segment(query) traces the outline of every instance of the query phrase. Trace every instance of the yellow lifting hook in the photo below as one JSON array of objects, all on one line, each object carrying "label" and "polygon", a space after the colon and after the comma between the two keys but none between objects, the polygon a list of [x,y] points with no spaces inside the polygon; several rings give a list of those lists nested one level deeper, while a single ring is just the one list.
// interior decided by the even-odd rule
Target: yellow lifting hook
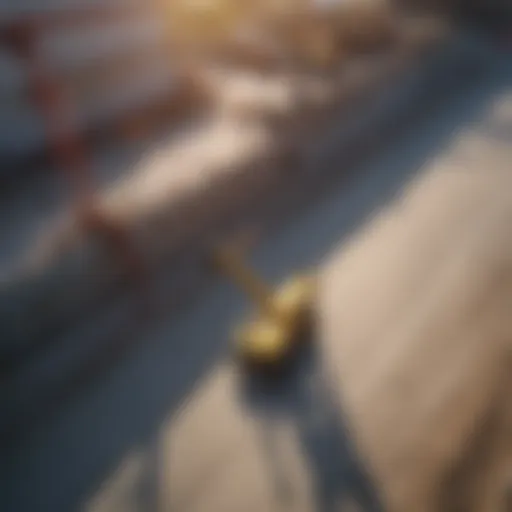
[{"label": "yellow lifting hook", "polygon": [[219,270],[237,284],[251,299],[256,306],[256,316],[235,329],[233,337],[238,356],[248,366],[262,369],[279,368],[289,361],[303,342],[310,341],[312,337],[315,288],[315,278],[310,275],[298,275],[283,283],[277,290],[273,290],[243,263],[240,252],[232,247],[223,247],[215,252],[215,261]]}]

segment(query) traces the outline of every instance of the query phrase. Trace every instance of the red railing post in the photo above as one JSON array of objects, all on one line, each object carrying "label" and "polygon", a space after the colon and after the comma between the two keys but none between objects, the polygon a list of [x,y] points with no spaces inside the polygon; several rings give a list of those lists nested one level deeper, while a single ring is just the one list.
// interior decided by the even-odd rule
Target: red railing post
[{"label": "red railing post", "polygon": [[[16,20],[7,25],[0,26],[0,40],[8,44],[25,64],[28,71],[30,98],[43,117],[47,132],[48,147],[57,167],[63,174],[70,185],[76,219],[83,228],[100,234],[108,243],[125,268],[140,286],[144,286],[146,271],[140,253],[128,231],[123,224],[112,219],[99,208],[95,200],[95,183],[88,151],[70,99],[65,89],[51,71],[41,52],[41,41],[49,20],[36,18]],[[70,19],[64,18],[60,20],[69,23]]]}]

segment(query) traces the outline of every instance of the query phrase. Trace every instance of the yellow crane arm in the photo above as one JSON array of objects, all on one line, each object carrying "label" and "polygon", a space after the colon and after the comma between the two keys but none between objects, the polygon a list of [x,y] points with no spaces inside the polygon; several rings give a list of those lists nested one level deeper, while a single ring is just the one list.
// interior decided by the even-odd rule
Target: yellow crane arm
[{"label": "yellow crane arm", "polygon": [[275,309],[272,299],[273,293],[266,283],[244,264],[237,251],[229,248],[222,248],[215,251],[215,261],[222,272],[242,289],[251,299],[256,305],[261,312],[264,312],[274,318],[278,317],[278,313]]}]

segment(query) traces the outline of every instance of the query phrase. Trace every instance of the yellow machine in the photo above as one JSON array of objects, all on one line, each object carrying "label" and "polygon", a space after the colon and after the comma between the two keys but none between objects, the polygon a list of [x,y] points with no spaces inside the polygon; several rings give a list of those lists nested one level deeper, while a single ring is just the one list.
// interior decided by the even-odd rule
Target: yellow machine
[{"label": "yellow machine", "polygon": [[233,339],[237,353],[243,363],[252,368],[265,369],[279,369],[292,359],[300,345],[311,340],[313,321],[313,309],[315,290],[315,279],[308,275],[300,275],[287,281],[276,290],[272,290],[242,262],[239,252],[231,248],[224,248],[216,252],[215,259],[219,269],[242,288],[256,305],[257,311],[254,317],[235,329]]}]

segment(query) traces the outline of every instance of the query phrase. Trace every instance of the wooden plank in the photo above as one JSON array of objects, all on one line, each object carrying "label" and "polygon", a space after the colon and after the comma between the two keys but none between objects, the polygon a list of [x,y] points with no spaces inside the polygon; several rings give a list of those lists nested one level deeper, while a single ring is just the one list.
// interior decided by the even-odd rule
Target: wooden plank
[{"label": "wooden plank", "polygon": [[[420,511],[456,510],[445,505],[458,501],[454,493],[468,488],[459,482],[457,491],[451,488],[452,476],[465,461],[477,435],[484,427],[501,394],[511,396],[512,388],[503,380],[511,369],[512,329],[512,239],[509,228],[512,221],[512,203],[509,192],[512,182],[509,170],[510,148],[505,141],[489,140],[487,134],[479,130],[461,134],[460,142],[438,161],[432,162],[421,177],[348,248],[344,247],[333,257],[325,275],[322,302],[323,333],[330,367],[341,390],[345,407],[357,436],[359,446],[381,490],[390,511]],[[494,508],[477,508],[483,497],[479,496],[460,510],[501,510]],[[503,113],[503,103],[486,118],[487,127],[496,122],[496,113]],[[502,453],[509,471],[512,466],[512,450],[504,444],[509,452]]]}]

